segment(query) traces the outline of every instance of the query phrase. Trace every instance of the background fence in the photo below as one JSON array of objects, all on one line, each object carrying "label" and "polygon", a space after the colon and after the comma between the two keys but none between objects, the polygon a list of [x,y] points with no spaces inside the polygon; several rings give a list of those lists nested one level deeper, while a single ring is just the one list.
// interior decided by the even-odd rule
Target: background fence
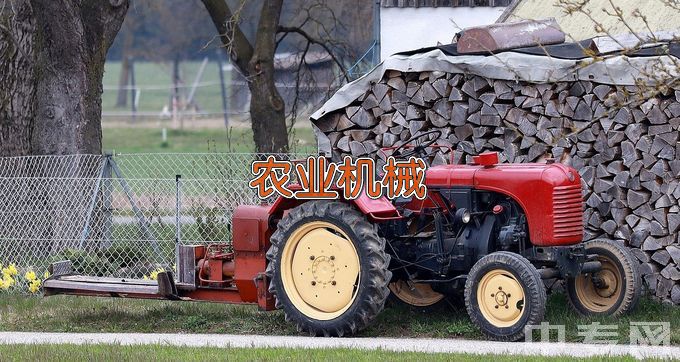
[{"label": "background fence", "polygon": [[[235,207],[242,204],[255,204],[260,202],[247,184],[250,179],[250,162],[265,155],[258,154],[134,154],[109,156],[85,155],[0,158],[0,264],[15,264],[20,271],[33,270],[41,274],[52,261],[70,259],[77,271],[89,275],[127,277],[143,277],[160,268],[173,268],[176,241],[187,244],[230,240],[231,215]],[[276,155],[281,158],[301,158],[307,155]]]}]

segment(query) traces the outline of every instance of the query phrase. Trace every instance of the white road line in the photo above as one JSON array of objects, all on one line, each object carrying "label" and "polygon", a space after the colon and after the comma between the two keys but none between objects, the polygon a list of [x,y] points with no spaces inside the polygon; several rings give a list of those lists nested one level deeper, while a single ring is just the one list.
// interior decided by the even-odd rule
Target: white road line
[{"label": "white road line", "polygon": [[630,356],[641,359],[652,358],[680,358],[680,347],[659,346],[611,345],[568,343],[514,343],[449,339],[383,338],[330,338],[294,336],[231,335],[203,334],[153,334],[131,333],[57,333],[25,332],[0,332],[0,344],[105,344],[138,345],[158,344],[163,345],[200,347],[242,347],[246,348],[261,347],[314,348],[349,348],[373,350],[378,349],[401,352],[406,351],[434,353],[449,353],[556,356],[584,357],[597,356]]}]

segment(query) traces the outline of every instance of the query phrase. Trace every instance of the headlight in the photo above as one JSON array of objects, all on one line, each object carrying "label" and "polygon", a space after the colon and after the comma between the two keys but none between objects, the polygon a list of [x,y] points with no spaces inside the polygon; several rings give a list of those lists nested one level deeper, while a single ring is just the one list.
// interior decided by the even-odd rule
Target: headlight
[{"label": "headlight", "polygon": [[471,219],[471,215],[469,211],[465,208],[461,208],[457,210],[455,215],[457,220],[465,224],[469,223]]}]

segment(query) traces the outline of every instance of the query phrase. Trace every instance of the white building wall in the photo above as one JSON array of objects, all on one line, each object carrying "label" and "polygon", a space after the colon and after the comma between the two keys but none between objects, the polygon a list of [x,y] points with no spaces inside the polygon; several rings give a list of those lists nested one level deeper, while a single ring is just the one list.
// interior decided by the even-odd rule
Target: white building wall
[{"label": "white building wall", "polygon": [[470,8],[466,7],[410,8],[393,8],[380,8],[380,14],[381,60],[394,53],[432,46],[436,46],[438,42],[445,44],[450,44],[453,36],[463,28],[494,23],[499,18],[505,7],[478,7]]}]

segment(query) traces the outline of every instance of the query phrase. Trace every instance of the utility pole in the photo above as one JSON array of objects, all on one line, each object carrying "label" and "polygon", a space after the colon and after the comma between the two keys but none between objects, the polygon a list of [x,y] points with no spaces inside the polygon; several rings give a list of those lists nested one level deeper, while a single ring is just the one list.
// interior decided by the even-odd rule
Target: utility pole
[{"label": "utility pole", "polygon": [[172,102],[171,106],[172,108],[173,128],[177,129],[179,125],[179,110],[180,106],[179,83],[180,79],[179,68],[179,54],[176,54],[175,58],[173,62],[173,91]]},{"label": "utility pole", "polygon": [[381,60],[381,45],[380,22],[380,18],[381,0],[375,0],[373,10],[373,33],[375,46],[372,60],[374,65],[378,64]]},{"label": "utility pole", "polygon": [[224,119],[225,128],[228,132],[229,127],[228,110],[227,95],[228,97],[227,91],[225,85],[224,73],[222,57],[222,48],[217,48],[217,59],[219,70],[220,84],[221,88],[222,104],[222,111]]},{"label": "utility pole", "polygon": [[130,56],[128,63],[129,63],[130,81],[131,106],[131,111],[132,115],[131,118],[133,123],[137,122],[136,121],[136,114],[137,110],[136,99],[137,96],[136,87],[134,64],[134,59]]}]

